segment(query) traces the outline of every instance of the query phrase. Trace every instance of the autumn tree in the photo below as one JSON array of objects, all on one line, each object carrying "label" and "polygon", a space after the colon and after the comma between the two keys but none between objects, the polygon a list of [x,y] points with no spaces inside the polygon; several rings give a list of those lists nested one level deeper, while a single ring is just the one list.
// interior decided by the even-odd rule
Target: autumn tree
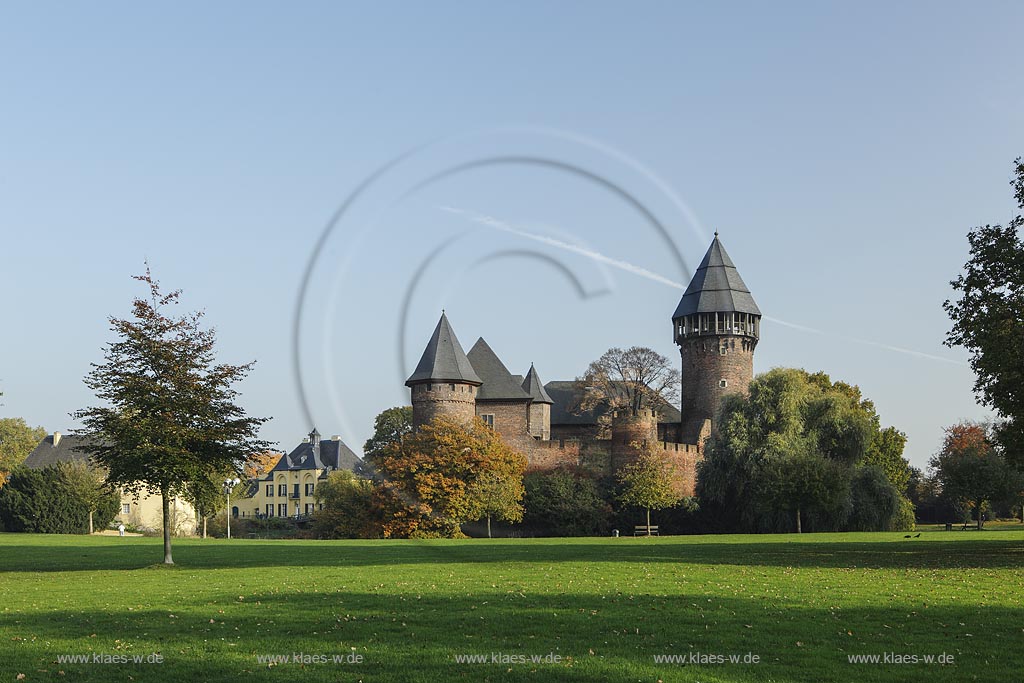
[{"label": "autumn tree", "polygon": [[589,365],[584,375],[576,379],[574,391],[577,397],[577,408],[582,411],[595,410],[608,420],[615,410],[629,410],[633,412],[646,408],[661,412],[666,405],[675,405],[678,401],[680,386],[680,373],[668,359],[650,348],[633,346],[627,349],[611,348]]},{"label": "autumn tree", "polygon": [[47,434],[46,430],[41,427],[30,427],[23,418],[0,418],[0,488],[4,485],[11,470],[22,463],[31,452]]},{"label": "autumn tree", "polygon": [[180,290],[164,294],[147,266],[146,274],[133,278],[147,286],[147,296],[135,298],[131,319],[109,318],[110,326],[117,338],[104,348],[104,363],[93,365],[84,382],[104,405],[76,411],[75,415],[85,425],[82,434],[88,438],[85,448],[96,464],[107,469],[107,481],[132,495],[145,491],[161,495],[163,516],[164,564],[173,564],[171,548],[171,499],[228,470],[241,473],[250,454],[268,449],[269,444],[257,438],[258,429],[267,419],[248,416],[235,402],[239,393],[232,386],[247,376],[254,364],[234,365],[215,362],[215,331],[201,327],[202,312],[175,316],[170,309],[179,303]]},{"label": "autumn tree", "polygon": [[374,482],[359,477],[349,470],[337,470],[330,473],[327,478],[316,486],[316,499],[323,506],[313,514],[313,527],[318,536],[325,538],[376,538],[380,536],[382,524],[379,515],[379,510],[374,503]]},{"label": "autumn tree", "polygon": [[[970,355],[969,361],[976,377],[974,389],[981,402],[995,410],[1002,420],[996,427],[996,435],[1005,448],[1006,457],[1024,469],[1024,393],[1020,388],[1024,380],[1024,243],[1019,234],[1024,218],[1019,213],[1005,225],[986,225],[969,230],[970,257],[962,273],[950,283],[959,296],[959,300],[947,300],[943,306],[954,324],[945,341],[946,346],[966,348]],[[1024,163],[1019,157],[1015,163],[1015,175],[1011,182],[1019,209],[1024,209]]]},{"label": "autumn tree", "polygon": [[947,428],[945,438],[939,453],[933,457],[930,463],[946,495],[967,505],[976,514],[978,530],[983,528],[984,519],[983,510],[987,502],[1007,494],[1007,483],[1014,480],[1002,455],[994,444],[991,431],[987,426],[977,423],[963,422]]},{"label": "autumn tree", "polygon": [[283,454],[279,452],[271,450],[265,450],[252,455],[245,464],[243,474],[243,481],[262,478],[267,474],[276,466]]},{"label": "autumn tree", "polygon": [[651,536],[650,514],[652,510],[660,510],[672,507],[682,501],[683,497],[678,476],[666,453],[651,446],[644,447],[640,444],[632,444],[638,456],[622,468],[617,475],[620,490],[617,497],[621,503],[646,509],[647,536]]},{"label": "autumn tree", "polygon": [[408,437],[391,443],[368,458],[381,479],[375,498],[386,514],[383,530],[385,537],[461,537],[460,525],[484,517],[481,479],[490,474],[519,493],[507,497],[518,504],[522,496],[522,478],[526,465],[526,458],[506,444],[498,433],[476,419],[468,427],[444,417],[439,417]]},{"label": "autumn tree", "polygon": [[523,518],[523,509],[522,500],[524,496],[523,473],[504,469],[497,471],[485,471],[477,478],[470,495],[478,501],[479,509],[486,519],[488,539],[492,537],[491,521],[493,517],[501,521],[513,523],[521,522]]}]

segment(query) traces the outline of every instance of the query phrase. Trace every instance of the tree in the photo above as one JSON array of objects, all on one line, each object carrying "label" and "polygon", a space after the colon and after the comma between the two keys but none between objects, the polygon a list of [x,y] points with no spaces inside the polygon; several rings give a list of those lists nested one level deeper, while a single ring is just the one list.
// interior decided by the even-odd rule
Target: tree
[{"label": "tree", "polygon": [[375,491],[376,502],[384,510],[385,518],[383,533],[386,537],[460,537],[460,524],[480,519],[483,515],[483,503],[480,496],[480,478],[489,472],[521,491],[521,479],[526,466],[526,458],[506,444],[498,433],[476,420],[468,427],[443,417],[439,417],[407,438],[388,445],[370,459],[382,481]]},{"label": "tree", "polygon": [[246,463],[243,472],[243,481],[262,478],[272,470],[277,464],[282,456],[282,453],[271,450],[267,450],[253,454]]},{"label": "tree", "polygon": [[0,418],[0,488],[6,483],[9,474],[13,468],[23,463],[26,458],[48,433],[41,427],[31,428],[23,418]]},{"label": "tree", "polygon": [[84,423],[83,435],[89,437],[86,448],[96,463],[107,470],[107,481],[133,495],[145,490],[161,495],[163,514],[164,564],[172,564],[170,502],[176,495],[184,495],[210,477],[228,470],[240,473],[251,454],[267,449],[268,443],[257,438],[258,429],[268,419],[249,417],[235,402],[238,392],[231,387],[249,373],[254,363],[232,365],[215,362],[215,332],[201,327],[202,312],[174,317],[168,309],[179,303],[180,289],[165,295],[147,267],[145,274],[134,278],[148,287],[148,297],[134,299],[132,319],[108,319],[117,340],[106,345],[103,364],[93,364],[84,382],[105,405],[83,409],[73,414]]},{"label": "tree", "polygon": [[326,480],[316,486],[316,498],[323,507],[314,513],[313,526],[318,536],[326,538],[380,538],[382,525],[374,500],[374,486],[371,481],[357,477],[354,473],[347,470],[337,470],[330,473]]},{"label": "tree", "polygon": [[[947,300],[943,306],[954,324],[945,341],[947,347],[961,346],[970,353],[970,364],[976,376],[974,389],[981,402],[995,410],[1002,419],[995,432],[1011,461],[1024,468],[1024,392],[1019,391],[1024,379],[1024,243],[1018,233],[1024,219],[1019,213],[1005,226],[987,225],[969,230],[970,257],[961,274],[950,284],[961,295],[957,301]],[[1019,208],[1024,209],[1024,163],[1019,157],[1015,163],[1015,176],[1011,182]]]},{"label": "tree", "polygon": [[13,532],[48,533],[85,533],[89,528],[89,513],[93,511],[97,526],[106,527],[116,515],[119,508],[119,496],[112,491],[106,490],[93,505],[79,497],[79,492],[69,484],[61,465],[51,465],[40,469],[32,469],[22,466],[13,469],[7,486],[0,490],[0,527]]},{"label": "tree", "polygon": [[982,530],[984,521],[983,507],[989,501],[1007,494],[1006,489],[1008,482],[1015,481],[1015,477],[1010,476],[1006,462],[995,445],[989,428],[979,423],[963,422],[947,428],[942,448],[930,462],[945,494],[965,504],[975,511],[978,529]]},{"label": "tree", "polygon": [[[891,428],[883,430],[872,402],[864,398],[856,386],[830,379],[827,374],[779,368],[754,378],[748,396],[736,394],[724,397],[720,420],[706,447],[704,459],[698,465],[697,494],[705,511],[720,519],[725,528],[739,531],[840,530],[851,521],[851,482],[856,480],[859,467],[878,466],[886,475],[891,494],[904,499],[905,484],[896,485],[905,475],[906,462],[902,457],[903,434]],[[894,513],[905,520],[907,507],[902,503]],[[880,528],[888,528],[894,520],[879,520]]]},{"label": "tree", "polygon": [[639,444],[632,444],[638,452],[636,459],[624,466],[617,476],[621,489],[617,497],[624,504],[644,508],[646,512],[647,535],[651,536],[650,517],[651,509],[660,510],[674,506],[682,501],[683,497],[675,471],[666,453],[649,446],[645,448]]},{"label": "tree", "polygon": [[596,479],[581,470],[561,468],[551,471],[536,471],[527,473],[524,477],[524,511],[523,524],[531,530],[542,535],[566,536],[606,535],[610,527],[609,523],[613,512],[608,500],[610,496]]},{"label": "tree", "polygon": [[502,521],[514,523],[522,521],[523,515],[522,500],[524,496],[523,472],[509,469],[482,472],[477,478],[470,495],[478,501],[479,510],[486,519],[488,539],[492,537],[491,524],[492,516]]},{"label": "tree", "polygon": [[61,479],[66,488],[85,506],[88,512],[88,533],[92,534],[94,530],[94,515],[113,492],[105,480],[105,475],[103,471],[82,460],[72,460],[59,463],[58,467]]},{"label": "tree", "polygon": [[666,404],[672,405],[678,402],[680,383],[680,373],[668,359],[649,348],[633,346],[627,349],[611,348],[589,365],[583,376],[576,379],[576,391],[579,410],[601,409],[603,418],[609,419],[614,410],[626,409],[635,412],[643,408],[662,411]]},{"label": "tree", "polygon": [[400,443],[407,436],[412,433],[412,406],[401,406],[387,409],[377,415],[374,422],[374,433],[365,443],[363,448],[364,456],[362,464],[362,473],[366,476],[373,477],[373,459],[387,449]]}]

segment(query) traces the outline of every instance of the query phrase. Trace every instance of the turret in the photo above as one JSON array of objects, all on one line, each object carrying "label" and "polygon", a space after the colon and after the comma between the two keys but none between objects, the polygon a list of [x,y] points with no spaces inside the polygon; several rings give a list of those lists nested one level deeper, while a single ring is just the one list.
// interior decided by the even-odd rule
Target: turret
[{"label": "turret", "polygon": [[414,372],[405,383],[411,390],[411,400],[413,408],[413,428],[417,429],[440,415],[468,425],[475,417],[475,404],[478,387],[482,384],[456,337],[444,312],[443,313]]},{"label": "turret", "polygon": [[689,442],[696,442],[706,419],[714,421],[722,399],[727,393],[746,392],[753,377],[753,353],[759,339],[761,312],[721,243],[716,231],[714,239],[683,295],[673,316],[674,338],[680,349],[682,368],[681,406],[683,439]]}]

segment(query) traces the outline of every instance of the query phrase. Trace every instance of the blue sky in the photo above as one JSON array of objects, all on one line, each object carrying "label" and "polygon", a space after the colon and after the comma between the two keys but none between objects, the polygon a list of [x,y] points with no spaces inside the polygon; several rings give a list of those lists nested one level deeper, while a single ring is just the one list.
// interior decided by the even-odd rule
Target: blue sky
[{"label": "blue sky", "polygon": [[[273,417],[264,435],[290,449],[314,423],[359,450],[379,410],[408,401],[403,382],[444,307],[466,349],[482,335],[515,373],[535,363],[544,380],[572,378],[609,346],[641,344],[676,359],[669,319],[681,293],[666,282],[686,282],[716,228],[766,316],[755,370],[797,365],[858,384],[889,423],[909,433],[908,456],[919,467],[937,449],[943,425],[987,414],[975,404],[965,353],[941,346],[949,322],[940,307],[966,257],[965,231],[975,224],[1005,222],[1015,210],[1008,185],[1012,159],[1024,152],[1024,102],[1017,31],[1024,19],[1020,3],[469,3],[4,4],[0,9],[0,216],[5,327],[0,338],[0,414],[20,416],[51,431],[74,428],[69,413],[94,401],[81,380],[110,338],[106,316],[127,314],[145,258],[167,286],[184,288],[186,307],[205,309],[226,361],[258,360],[241,399],[250,413]],[[310,275],[300,316],[295,313],[307,267]],[[326,230],[340,206],[352,198],[343,216]]]}]

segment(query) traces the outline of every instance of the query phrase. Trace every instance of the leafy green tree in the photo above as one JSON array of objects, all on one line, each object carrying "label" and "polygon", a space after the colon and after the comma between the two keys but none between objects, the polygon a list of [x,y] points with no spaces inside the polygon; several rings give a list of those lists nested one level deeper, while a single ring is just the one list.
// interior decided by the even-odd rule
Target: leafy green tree
[{"label": "leafy green tree", "polygon": [[964,503],[974,510],[979,530],[983,528],[985,503],[1007,495],[1007,485],[1016,482],[999,450],[995,447],[990,430],[983,424],[964,422],[946,428],[946,436],[940,452],[933,457],[930,464],[935,471],[945,494]]},{"label": "leafy green tree", "polygon": [[13,532],[79,534],[89,530],[89,515],[92,510],[97,526],[106,527],[116,514],[119,506],[119,498],[116,493],[106,490],[94,504],[79,497],[79,491],[67,482],[62,465],[52,465],[41,469],[32,469],[22,466],[16,467],[12,472],[7,486],[0,490],[0,527]]},{"label": "leafy green tree", "polygon": [[180,290],[165,295],[147,267],[146,274],[134,278],[147,286],[148,296],[134,299],[132,319],[109,318],[116,340],[105,347],[103,364],[94,364],[84,381],[104,405],[80,410],[74,414],[83,423],[93,461],[107,470],[107,481],[133,495],[145,490],[161,495],[163,512],[164,564],[172,564],[170,502],[176,495],[184,495],[210,477],[228,470],[241,473],[250,455],[267,449],[268,443],[257,438],[258,429],[267,419],[250,417],[235,403],[238,393],[232,386],[247,375],[254,364],[232,365],[215,362],[215,333],[201,327],[201,312],[174,317],[168,309],[179,303]]},{"label": "leafy green tree", "polygon": [[208,520],[226,506],[226,499],[223,488],[223,482],[229,478],[233,478],[237,476],[231,468],[218,472],[206,472],[186,484],[183,491],[183,498],[192,505],[202,526],[201,537],[207,539]]},{"label": "leafy green tree", "polygon": [[94,530],[94,515],[112,494],[119,500],[118,496],[105,481],[105,473],[100,469],[83,460],[64,461],[57,465],[63,485],[74,496],[85,506],[88,512],[88,533],[92,534]]},{"label": "leafy green tree", "polygon": [[376,416],[374,423],[374,433],[365,443],[363,448],[364,456],[363,461],[370,474],[373,468],[372,464],[375,457],[384,453],[386,449],[400,443],[404,438],[412,433],[412,406],[401,406],[387,409]]},{"label": "leafy green tree", "polygon": [[[970,364],[976,376],[974,389],[981,402],[995,410],[1002,419],[997,428],[997,435],[1011,461],[1024,469],[1024,393],[1020,389],[1024,379],[1024,243],[1019,234],[1024,218],[1018,213],[1006,226],[986,225],[969,230],[970,257],[961,274],[950,284],[959,294],[959,300],[947,300],[943,305],[953,324],[945,340],[946,346],[963,346],[970,354]],[[1019,157],[1015,163],[1015,177],[1011,182],[1019,208],[1024,209],[1024,164]]]},{"label": "leafy green tree", "polygon": [[486,473],[493,473],[512,485],[521,480],[526,464],[526,458],[506,444],[498,433],[476,420],[468,427],[440,416],[407,438],[390,444],[371,460],[382,481],[375,491],[375,499],[386,515],[382,533],[387,537],[460,537],[462,524],[480,519],[483,515],[477,482]]},{"label": "leafy green tree", "polygon": [[363,479],[348,470],[337,470],[330,473],[327,478],[316,486],[316,498],[324,507],[314,513],[313,526],[316,535],[325,538],[377,538],[381,536],[381,522],[374,500],[374,484],[369,480]]},{"label": "leafy green tree", "polygon": [[613,510],[600,482],[582,471],[571,469],[557,469],[552,471],[539,471],[527,473],[524,477],[524,511],[523,524],[532,531],[553,536],[573,536],[606,535]]},{"label": "leafy green tree", "polygon": [[[873,464],[891,468],[893,478],[899,480],[906,464],[902,457],[902,436],[897,430],[881,430],[874,406],[855,385],[832,381],[826,374],[779,368],[758,376],[751,384],[748,396],[730,395],[723,400],[720,420],[698,467],[697,493],[705,513],[718,517],[725,528],[738,531],[835,530],[845,528],[851,511],[850,488],[858,467]],[[903,488],[889,482],[895,496],[903,497]]]},{"label": "leafy green tree", "polygon": [[893,427],[889,427],[882,429],[876,430],[873,435],[864,458],[864,464],[878,467],[892,484],[897,492],[902,492],[906,491],[910,478],[910,464],[903,456],[907,438],[905,434]]},{"label": "leafy green tree", "polygon": [[488,539],[492,537],[491,522],[493,516],[502,521],[513,523],[522,521],[524,489],[522,472],[509,469],[485,471],[476,479],[470,495],[476,499],[480,512],[486,519]]},{"label": "leafy green tree", "polygon": [[0,488],[4,485],[11,470],[15,467],[23,463],[26,458],[48,433],[41,427],[30,427],[23,418],[0,418]]},{"label": "leafy green tree", "polygon": [[683,497],[675,470],[665,453],[650,447],[645,448],[637,444],[633,444],[638,452],[636,459],[624,466],[616,477],[621,488],[617,497],[623,504],[644,508],[646,512],[647,535],[651,535],[650,520],[651,509],[660,510],[672,507],[681,502]]}]

